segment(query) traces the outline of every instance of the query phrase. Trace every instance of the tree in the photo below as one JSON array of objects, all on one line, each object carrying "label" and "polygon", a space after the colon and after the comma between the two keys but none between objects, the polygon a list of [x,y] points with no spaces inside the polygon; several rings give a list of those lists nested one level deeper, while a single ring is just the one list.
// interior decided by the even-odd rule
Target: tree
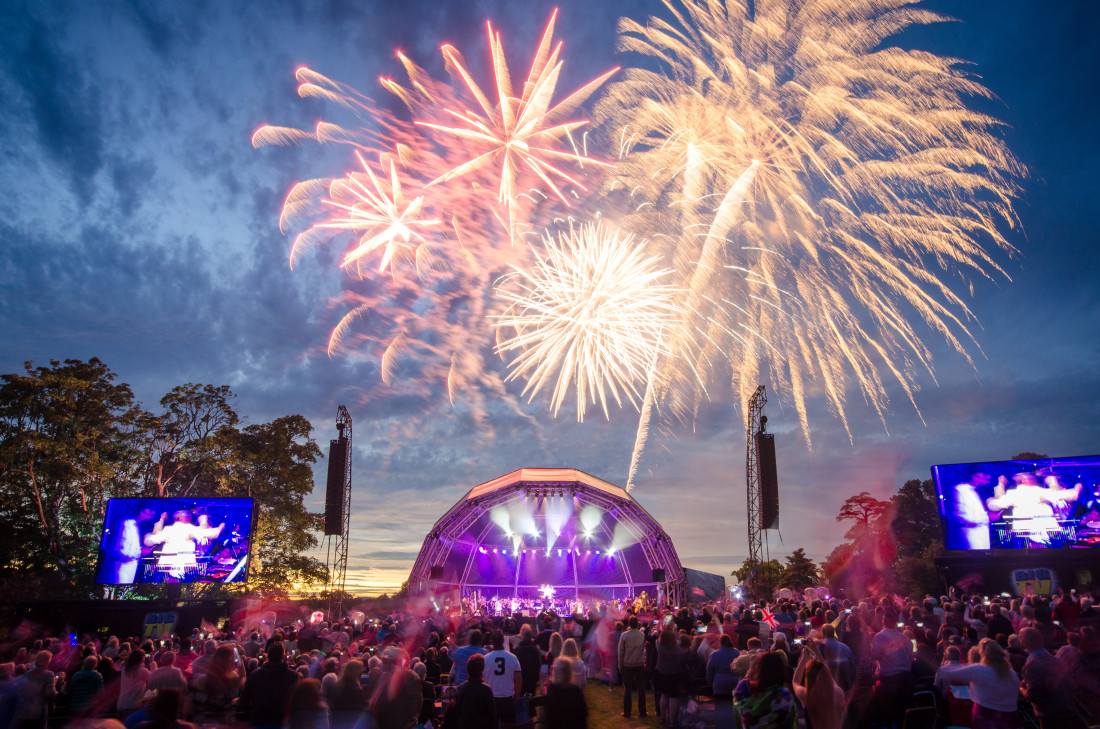
[{"label": "tree", "polygon": [[32,368],[32,362],[25,363],[23,374],[3,374],[0,389],[0,513],[6,525],[0,537],[6,554],[11,555],[2,576],[7,596],[20,594],[26,586],[69,589],[79,585],[89,586],[96,563],[96,550],[106,499],[114,493],[116,483],[125,482],[137,462],[133,432],[142,415],[128,385],[115,383],[116,375],[97,358],[85,362],[77,360],[51,361],[49,367]]},{"label": "tree", "polygon": [[800,591],[805,588],[817,585],[819,581],[819,569],[812,559],[808,558],[803,548],[799,548],[786,558],[786,564],[783,568],[779,583],[794,590]]},{"label": "tree", "polygon": [[253,548],[254,568],[250,579],[253,588],[262,591],[290,587],[305,588],[323,585],[327,579],[327,570],[320,562],[305,553],[319,544],[315,535],[323,529],[323,515],[305,511],[304,499],[313,489],[312,465],[321,455],[320,449],[311,437],[312,425],[301,415],[289,415],[265,424],[248,426],[242,431],[232,431],[234,460],[231,479],[227,485],[231,492],[256,499],[258,519],[253,528]]},{"label": "tree", "polygon": [[[189,384],[175,388],[161,400],[162,414],[145,413],[134,401],[129,385],[115,383],[116,376],[100,360],[69,360],[34,369],[28,361],[23,374],[4,375],[0,387],[0,515],[6,527],[0,533],[0,546],[9,557],[0,568],[0,585],[9,597],[31,592],[90,596],[106,499],[116,497],[254,497],[257,509],[253,527],[251,588],[264,594],[314,587],[326,582],[326,567],[306,552],[316,546],[322,515],[306,512],[303,499],[313,490],[312,467],[322,453],[311,437],[312,425],[300,415],[288,415],[266,423],[239,428],[231,390],[225,386]],[[223,594],[235,588],[214,585],[191,590],[199,594]],[[138,585],[131,591],[145,594],[158,588]]]},{"label": "tree", "polygon": [[746,586],[759,598],[765,598],[771,595],[773,589],[778,584],[783,573],[783,567],[779,561],[774,559],[765,562],[761,562],[754,568],[750,560],[746,559],[740,568],[734,570],[731,575],[736,577],[740,583]]},{"label": "tree", "polygon": [[856,535],[871,528],[876,520],[884,514],[889,506],[889,502],[879,500],[875,498],[866,490],[859,494],[848,498],[843,504],[836,518],[837,522],[846,521],[852,521],[853,525],[849,530],[849,534]]},{"label": "tree", "polygon": [[905,482],[891,501],[890,512],[893,518],[890,522],[890,529],[895,539],[900,557],[920,556],[936,544],[943,545],[943,535],[935,486],[931,480],[923,480],[912,479]]},{"label": "tree", "polygon": [[846,499],[838,513],[837,521],[851,521],[852,525],[845,534],[846,542],[835,549],[826,559],[823,565],[823,572],[830,584],[861,594],[893,585],[892,566],[896,558],[888,529],[888,510],[891,502],[878,500],[865,491]]},{"label": "tree", "polygon": [[159,401],[164,411],[160,416],[149,415],[144,419],[146,463],[143,488],[145,495],[162,497],[169,496],[187,497],[201,477],[207,480],[206,491],[210,488],[209,481],[216,480],[225,467],[224,435],[232,431],[240,420],[232,405],[235,396],[228,386],[201,385],[189,383],[175,388]]}]

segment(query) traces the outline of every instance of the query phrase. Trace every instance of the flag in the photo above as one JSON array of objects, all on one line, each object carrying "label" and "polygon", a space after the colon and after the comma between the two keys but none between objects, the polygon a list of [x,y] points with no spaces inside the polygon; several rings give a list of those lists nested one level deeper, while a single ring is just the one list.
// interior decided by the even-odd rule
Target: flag
[{"label": "flag", "polygon": [[775,615],[764,606],[762,613],[764,622],[768,624],[771,629],[773,630],[777,629],[777,621]]}]

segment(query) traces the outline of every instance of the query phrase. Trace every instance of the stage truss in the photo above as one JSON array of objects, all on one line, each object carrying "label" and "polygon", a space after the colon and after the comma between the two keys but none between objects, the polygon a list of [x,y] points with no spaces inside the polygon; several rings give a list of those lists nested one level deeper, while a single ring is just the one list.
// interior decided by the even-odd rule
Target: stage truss
[{"label": "stage truss", "polygon": [[328,599],[327,606],[327,615],[334,619],[342,614],[342,605],[345,592],[350,526],[350,514],[352,471],[352,420],[345,406],[339,405],[336,425],[340,440],[345,442],[344,482],[342,492],[343,504],[342,529],[340,534],[326,536],[326,564],[329,576],[326,591]]},{"label": "stage truss", "polygon": [[766,418],[762,413],[767,400],[765,386],[760,384],[750,400],[747,417],[746,461],[747,529],[749,556],[749,563],[751,567],[750,579],[755,583],[757,574],[764,561],[763,554],[763,530],[760,523],[761,515],[761,491],[760,468],[755,436],[763,431]]}]

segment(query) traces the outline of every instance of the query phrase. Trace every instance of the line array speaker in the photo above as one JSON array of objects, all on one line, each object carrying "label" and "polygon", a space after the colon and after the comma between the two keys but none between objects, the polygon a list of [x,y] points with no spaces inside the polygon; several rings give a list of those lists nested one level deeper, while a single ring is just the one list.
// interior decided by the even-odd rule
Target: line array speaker
[{"label": "line array speaker", "polygon": [[779,529],[779,500],[774,435],[769,433],[756,433],[755,440],[759,470],[761,495],[760,524],[760,529]]},{"label": "line array speaker", "polygon": [[664,569],[652,569],[652,581],[658,583],[665,582],[666,578],[666,573]]},{"label": "line array speaker", "polygon": [[443,576],[443,566],[431,566],[429,570],[429,579],[435,581],[442,580]]},{"label": "line array speaker", "polygon": [[343,535],[343,527],[345,496],[347,440],[342,438],[330,441],[325,508],[325,535]]}]

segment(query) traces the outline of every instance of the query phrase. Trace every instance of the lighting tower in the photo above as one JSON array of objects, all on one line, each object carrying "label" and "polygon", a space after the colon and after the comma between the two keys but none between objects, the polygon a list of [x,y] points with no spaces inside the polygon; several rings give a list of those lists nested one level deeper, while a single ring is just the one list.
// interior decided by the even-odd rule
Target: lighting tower
[{"label": "lighting tower", "polygon": [[750,573],[755,575],[763,562],[762,556],[763,548],[761,521],[760,517],[762,503],[760,469],[760,464],[756,446],[756,435],[765,431],[767,419],[763,414],[763,408],[767,401],[765,386],[759,385],[750,400],[747,417],[747,438],[746,461],[748,542]]},{"label": "lighting tower", "polygon": [[330,442],[329,479],[326,500],[326,564],[329,576],[326,591],[328,596],[327,613],[330,619],[336,620],[342,613],[342,603],[345,590],[349,539],[352,471],[352,420],[345,406],[339,405],[336,423],[339,438]]}]

